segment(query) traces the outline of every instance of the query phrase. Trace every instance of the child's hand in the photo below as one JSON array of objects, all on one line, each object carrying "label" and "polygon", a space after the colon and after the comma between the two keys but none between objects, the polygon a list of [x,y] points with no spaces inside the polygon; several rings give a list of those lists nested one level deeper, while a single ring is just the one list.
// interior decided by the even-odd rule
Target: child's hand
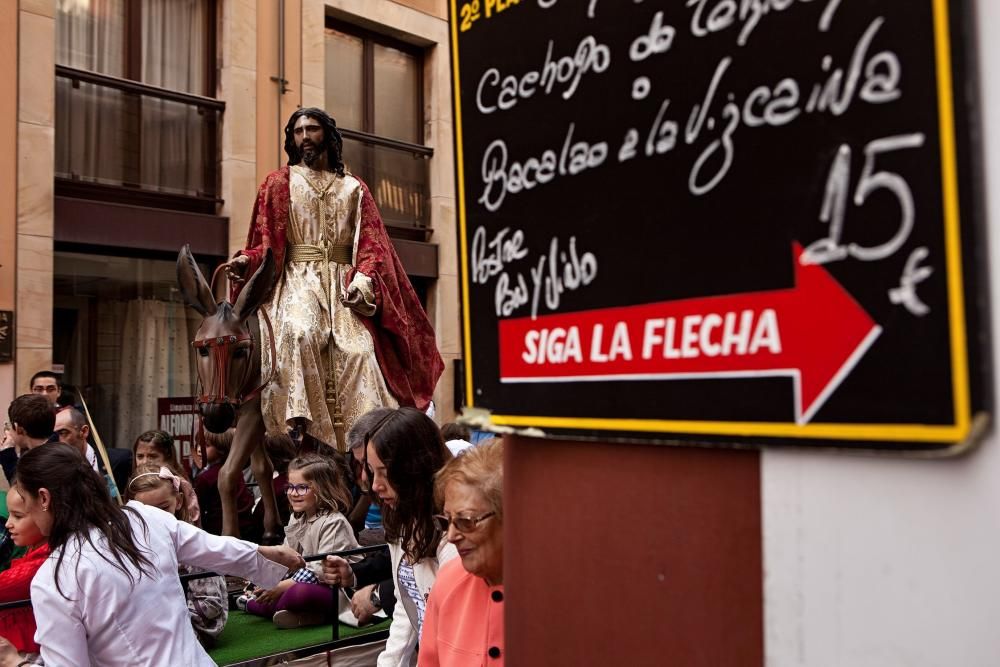
[{"label": "child's hand", "polygon": [[354,574],[347,560],[337,556],[326,556],[323,562],[323,567],[322,580],[327,584],[332,586],[353,587],[356,583]]},{"label": "child's hand", "polygon": [[276,604],[282,593],[276,588],[266,590],[258,591],[255,598],[258,603],[264,605],[269,605]]},{"label": "child's hand", "polygon": [[0,667],[15,667],[21,662],[21,658],[16,648],[5,638],[0,637]]},{"label": "child's hand", "polygon": [[272,589],[257,591],[256,600],[263,605],[269,605],[276,604],[283,593],[292,587],[295,582],[291,579],[285,579]]}]

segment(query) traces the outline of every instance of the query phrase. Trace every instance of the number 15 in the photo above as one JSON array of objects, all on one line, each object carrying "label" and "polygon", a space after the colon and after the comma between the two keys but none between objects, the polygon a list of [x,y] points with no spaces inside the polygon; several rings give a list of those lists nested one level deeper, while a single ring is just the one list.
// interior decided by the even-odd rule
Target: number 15
[{"label": "number 15", "polygon": [[849,256],[862,261],[875,261],[891,256],[907,241],[914,224],[914,205],[912,193],[906,181],[898,174],[886,171],[875,172],[875,160],[879,154],[909,148],[916,148],[923,145],[925,137],[921,132],[882,138],[870,142],[864,147],[865,161],[853,198],[855,206],[862,206],[870,194],[881,188],[887,189],[895,195],[900,207],[900,218],[898,230],[887,242],[869,248],[855,243],[841,244],[848,195],[852,151],[848,144],[841,144],[831,166],[819,219],[829,224],[828,236],[812,243],[806,248],[800,259],[802,264],[823,264],[844,259]]}]

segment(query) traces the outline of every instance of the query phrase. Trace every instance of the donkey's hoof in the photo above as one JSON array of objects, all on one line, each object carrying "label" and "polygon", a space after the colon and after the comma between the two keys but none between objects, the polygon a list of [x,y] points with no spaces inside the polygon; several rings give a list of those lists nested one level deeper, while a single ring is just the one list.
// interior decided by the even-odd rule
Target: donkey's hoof
[{"label": "donkey's hoof", "polygon": [[267,546],[275,546],[283,544],[284,540],[284,535],[280,532],[264,532],[261,537],[261,544]]}]

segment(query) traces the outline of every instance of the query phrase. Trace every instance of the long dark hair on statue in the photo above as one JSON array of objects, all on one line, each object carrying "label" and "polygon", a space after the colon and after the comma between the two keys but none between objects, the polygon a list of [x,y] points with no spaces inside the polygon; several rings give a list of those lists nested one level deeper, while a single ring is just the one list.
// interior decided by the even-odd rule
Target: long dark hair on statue
[{"label": "long dark hair on statue", "polygon": [[319,150],[327,153],[329,168],[341,176],[345,176],[345,167],[342,159],[343,141],[334,119],[323,110],[318,108],[301,108],[293,112],[284,129],[285,137],[284,149],[288,157],[289,166],[300,164],[303,160],[303,154],[295,144],[294,131],[295,124],[301,117],[306,116],[314,119],[319,122],[324,132],[324,143]]},{"label": "long dark hair on statue", "polygon": [[[154,569],[151,562],[138,547],[132,533],[132,526],[125,512],[135,512],[131,507],[120,508],[111,498],[104,480],[76,448],[62,443],[50,443],[27,451],[18,461],[15,480],[11,492],[17,492],[35,502],[40,502],[38,495],[40,488],[46,488],[51,498],[48,510],[52,515],[53,523],[47,540],[52,551],[60,551],[54,572],[57,590],[66,598],[59,585],[59,572],[67,552],[71,550],[70,561],[76,563],[78,551],[84,541],[88,542],[97,554],[112,566],[120,570],[133,582],[144,574],[150,575]],[[96,544],[91,532],[94,528],[105,538],[107,546]],[[144,520],[136,513],[143,530],[147,529]],[[129,566],[139,571],[137,577]]]},{"label": "long dark hair on statue", "polygon": [[[442,533],[436,528],[433,518],[436,509],[433,488],[434,475],[452,458],[434,421],[421,411],[411,407],[402,407],[389,413],[372,431],[367,439],[386,468],[386,476],[397,496],[395,507],[382,506],[383,520],[387,541],[399,541],[410,563],[435,555]],[[374,473],[369,466],[366,448],[365,464],[370,485]]]}]

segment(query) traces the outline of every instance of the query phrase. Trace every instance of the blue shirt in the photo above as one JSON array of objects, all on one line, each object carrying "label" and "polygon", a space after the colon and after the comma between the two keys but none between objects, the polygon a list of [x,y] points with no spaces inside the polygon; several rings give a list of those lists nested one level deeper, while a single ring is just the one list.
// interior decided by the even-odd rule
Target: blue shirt
[{"label": "blue shirt", "polygon": [[370,503],[365,520],[365,529],[378,529],[382,527],[382,517],[380,509],[378,505],[374,503]]}]

